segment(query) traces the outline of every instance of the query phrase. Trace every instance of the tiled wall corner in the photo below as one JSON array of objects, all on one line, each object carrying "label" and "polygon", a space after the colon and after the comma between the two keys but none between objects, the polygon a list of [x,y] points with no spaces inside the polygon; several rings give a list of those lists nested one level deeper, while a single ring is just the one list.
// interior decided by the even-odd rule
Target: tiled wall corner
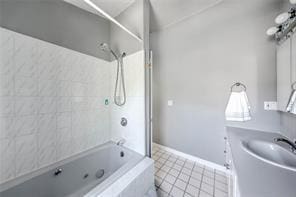
[{"label": "tiled wall corner", "polygon": [[0,183],[7,181],[85,150],[110,140],[110,107],[104,104],[104,99],[109,99],[110,85],[110,63],[75,51],[4,29],[0,27],[0,155]]}]

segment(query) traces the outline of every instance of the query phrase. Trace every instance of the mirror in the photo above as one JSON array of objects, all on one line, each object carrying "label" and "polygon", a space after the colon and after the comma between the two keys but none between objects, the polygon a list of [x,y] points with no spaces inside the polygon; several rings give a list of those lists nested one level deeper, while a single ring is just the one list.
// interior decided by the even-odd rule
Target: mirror
[{"label": "mirror", "polygon": [[295,92],[296,86],[296,34],[293,34],[285,40],[277,45],[277,94],[278,106],[278,110],[285,112],[296,114],[296,90]]}]

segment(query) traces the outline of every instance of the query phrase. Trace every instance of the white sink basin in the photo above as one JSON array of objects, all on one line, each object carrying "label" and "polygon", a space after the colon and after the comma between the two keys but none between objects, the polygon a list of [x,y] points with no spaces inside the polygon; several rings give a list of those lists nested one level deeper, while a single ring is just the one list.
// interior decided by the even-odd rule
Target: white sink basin
[{"label": "white sink basin", "polygon": [[251,140],[247,141],[242,141],[242,146],[245,151],[251,155],[263,161],[276,166],[287,169],[291,170],[296,171],[296,154],[293,153],[289,150],[277,144],[271,142],[259,140]]}]

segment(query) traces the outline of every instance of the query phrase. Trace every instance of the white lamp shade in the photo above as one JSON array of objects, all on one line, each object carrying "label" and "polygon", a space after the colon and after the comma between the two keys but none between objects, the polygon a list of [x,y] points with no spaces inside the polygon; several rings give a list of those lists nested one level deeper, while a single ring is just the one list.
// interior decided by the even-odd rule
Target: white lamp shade
[{"label": "white lamp shade", "polygon": [[296,4],[296,0],[290,0],[291,5],[292,4]]},{"label": "white lamp shade", "polygon": [[266,32],[267,35],[270,36],[271,36],[278,32],[279,28],[278,30],[278,27],[270,27]]},{"label": "white lamp shade", "polygon": [[284,13],[283,13],[277,16],[275,20],[275,23],[278,24],[283,24],[285,22],[289,19],[290,15],[290,14],[286,12]]}]

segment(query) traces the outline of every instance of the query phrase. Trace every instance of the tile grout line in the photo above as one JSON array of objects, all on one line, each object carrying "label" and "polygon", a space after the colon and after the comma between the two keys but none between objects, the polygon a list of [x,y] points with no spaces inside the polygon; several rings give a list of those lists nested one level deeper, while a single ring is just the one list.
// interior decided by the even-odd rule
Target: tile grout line
[{"label": "tile grout line", "polygon": [[215,181],[216,183],[215,179],[216,181],[216,169],[214,169],[214,181],[213,188],[214,186],[213,191],[214,189],[213,194],[214,197],[215,197],[215,192],[216,188],[215,184],[216,186]]},{"label": "tile grout line", "polygon": [[[165,179],[169,173],[169,172],[170,171],[166,172],[166,174],[163,179],[161,183],[159,185],[159,189],[162,189],[160,187],[163,183],[165,180]],[[161,170],[162,167],[166,165],[165,164],[171,156],[169,156],[165,161],[159,170]],[[163,191],[169,194],[171,190],[169,192]],[[162,155],[166,153],[165,152],[168,152],[166,151],[163,153],[162,154]]]},{"label": "tile grout line", "polygon": [[185,191],[183,196],[185,196],[185,193],[187,193],[186,190],[189,184],[190,178],[192,177],[192,173],[195,166],[196,166],[195,161],[193,167],[191,170],[190,177],[189,175],[189,180],[185,188]]},{"label": "tile grout line", "polygon": [[205,167],[203,167],[202,176],[201,178],[199,191],[198,196],[200,196],[202,184],[204,175]]},{"label": "tile grout line", "polygon": [[[171,191],[167,194],[171,195],[170,194],[172,191],[174,186],[175,188],[175,184],[178,179],[179,176],[181,172],[180,170],[178,174],[176,178],[175,176],[176,180],[174,181],[174,185],[173,183],[172,186]],[[177,160],[178,162],[178,157],[177,157],[174,163],[172,164],[176,164]],[[170,170],[174,169],[175,168],[171,167]],[[173,153],[173,155],[174,155],[174,154]],[[173,175],[172,174],[172,176],[173,176]],[[177,188],[178,188],[178,187],[177,186]]]}]

